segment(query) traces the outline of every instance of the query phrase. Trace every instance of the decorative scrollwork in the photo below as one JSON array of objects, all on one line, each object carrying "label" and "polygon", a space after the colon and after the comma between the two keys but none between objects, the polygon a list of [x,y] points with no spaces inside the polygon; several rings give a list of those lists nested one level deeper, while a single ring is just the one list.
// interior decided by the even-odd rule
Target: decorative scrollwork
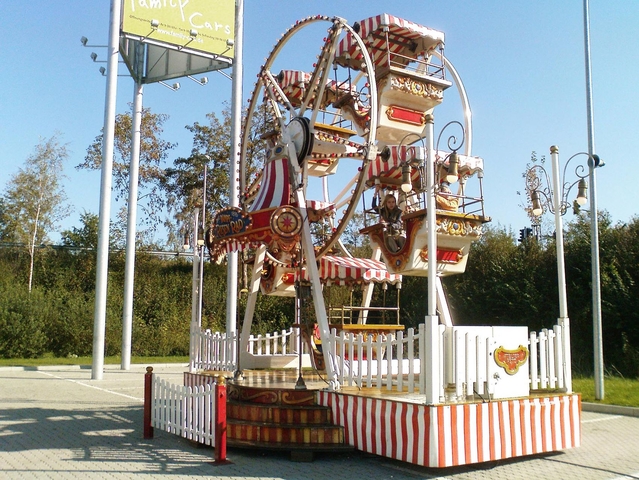
[{"label": "decorative scrollwork", "polygon": [[[585,180],[588,175],[588,169],[582,164],[578,164],[574,169],[574,175],[578,178],[572,182],[566,181],[566,177],[570,163],[575,158],[582,155],[586,155],[589,161],[593,161],[587,152],[580,152],[571,156],[564,165],[563,171],[559,182],[558,191],[553,191],[552,182],[544,166],[540,164],[533,165],[527,169],[524,175],[525,179],[526,191],[533,204],[533,209],[540,208],[542,214],[544,209],[548,209],[551,213],[555,214],[555,195],[558,195],[559,205],[559,213],[563,216],[571,204],[568,200],[571,190],[575,185],[579,185],[579,188],[585,188]],[[552,153],[557,153],[552,149]],[[579,195],[583,194],[580,190]]]},{"label": "decorative scrollwork", "polygon": [[458,143],[457,135],[450,135],[447,140],[447,146],[451,153],[459,151],[464,144],[465,140],[465,131],[464,127],[460,122],[455,120],[456,121],[451,121],[445,125],[439,133],[436,145],[436,150],[439,151],[439,144],[443,134],[450,126],[454,125],[458,126],[461,130],[461,137]]}]

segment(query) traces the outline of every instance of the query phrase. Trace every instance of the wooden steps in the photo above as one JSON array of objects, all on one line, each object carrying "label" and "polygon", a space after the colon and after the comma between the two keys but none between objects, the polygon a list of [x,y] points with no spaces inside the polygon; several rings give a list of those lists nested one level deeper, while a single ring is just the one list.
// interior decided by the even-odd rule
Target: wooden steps
[{"label": "wooden steps", "polygon": [[281,385],[256,386],[244,385],[240,382],[227,383],[227,446],[236,447],[290,451],[292,461],[312,461],[315,452],[353,451],[353,447],[345,444],[343,427],[333,424],[331,409],[317,404],[317,390],[307,389],[297,389],[293,386]]}]

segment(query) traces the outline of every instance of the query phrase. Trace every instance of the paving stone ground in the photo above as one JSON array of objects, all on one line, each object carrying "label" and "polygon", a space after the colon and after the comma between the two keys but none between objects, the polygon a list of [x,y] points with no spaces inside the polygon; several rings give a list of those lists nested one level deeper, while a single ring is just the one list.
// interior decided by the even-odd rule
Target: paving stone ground
[{"label": "paving stone ground", "polygon": [[[291,462],[287,454],[233,449],[227,451],[228,465],[214,465],[214,450],[197,446],[176,436],[156,430],[155,438],[145,441],[142,435],[143,365],[133,365],[129,371],[121,371],[118,366],[106,366],[103,380],[91,380],[91,369],[75,367],[0,368],[0,479],[17,480],[44,479],[184,479],[188,478],[245,479],[368,479],[527,479],[639,479],[639,417],[586,411],[582,415],[582,447],[557,453],[449,469],[427,469],[360,452],[317,455],[312,463]],[[159,376],[180,384],[187,365],[156,365],[154,370]]]}]

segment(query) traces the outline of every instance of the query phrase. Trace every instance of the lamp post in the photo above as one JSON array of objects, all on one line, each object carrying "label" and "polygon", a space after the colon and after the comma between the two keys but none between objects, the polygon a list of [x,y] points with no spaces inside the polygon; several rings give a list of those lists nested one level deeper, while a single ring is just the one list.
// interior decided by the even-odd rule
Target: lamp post
[{"label": "lamp post", "polygon": [[[197,246],[199,258],[199,277],[198,300],[198,326],[201,327],[202,311],[203,284],[204,264],[204,251],[205,241],[204,237],[206,229],[206,204],[207,182],[207,174],[208,166],[206,163],[204,167],[203,180],[202,205],[202,215],[201,226],[198,227],[197,232]],[[210,159],[209,155],[205,155],[208,163]]]},{"label": "lamp post", "polygon": [[577,165],[574,172],[577,178],[573,183],[566,181],[566,172],[571,161],[582,154],[590,158],[588,153],[578,153],[569,158],[565,165],[561,179],[559,171],[559,150],[557,146],[550,147],[552,166],[552,185],[547,172],[542,165],[534,165],[527,170],[525,175],[526,183],[526,190],[530,196],[532,203],[532,213],[536,216],[541,216],[546,208],[555,215],[556,243],[559,298],[559,310],[558,325],[562,327],[562,336],[564,355],[563,371],[565,386],[568,393],[572,392],[570,336],[570,328],[567,305],[563,232],[562,217],[566,212],[569,206],[568,197],[572,188],[577,185],[578,189],[576,202],[580,205],[584,205],[587,201],[587,184],[585,179],[587,175],[587,168],[581,164]]},{"label": "lamp post", "polygon": [[[190,370],[192,374],[196,369],[195,360],[199,360],[199,342],[194,342],[194,333],[200,330],[199,318],[199,308],[198,304],[199,298],[199,263],[200,265],[199,254],[200,249],[197,245],[197,235],[199,223],[199,207],[194,208],[193,225],[193,238],[192,247],[193,251],[192,262],[192,297],[190,334],[191,332],[190,349]],[[190,248],[188,236],[185,236],[184,245],[184,251]]]}]

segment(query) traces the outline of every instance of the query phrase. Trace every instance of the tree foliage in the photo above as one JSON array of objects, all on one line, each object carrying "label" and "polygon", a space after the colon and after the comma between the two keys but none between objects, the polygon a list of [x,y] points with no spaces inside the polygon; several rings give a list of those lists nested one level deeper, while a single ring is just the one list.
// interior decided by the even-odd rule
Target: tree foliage
[{"label": "tree foliage", "polygon": [[[162,190],[162,183],[165,175],[164,164],[175,145],[163,139],[163,127],[169,116],[165,114],[154,113],[148,108],[143,108],[141,121],[140,142],[139,177],[138,184],[139,188],[138,203],[142,210],[141,221],[149,230],[154,231],[163,223],[163,210],[167,204]],[[116,195],[116,200],[127,199],[129,190],[129,174],[131,150],[132,117],[130,113],[116,114],[114,136],[115,152],[113,164],[113,182]],[[94,170],[100,169],[102,164],[102,156],[103,134],[99,134],[88,148],[84,161],[75,168]]]},{"label": "tree foliage", "polygon": [[180,157],[174,160],[171,167],[166,168],[162,183],[162,187],[166,195],[171,222],[166,224],[170,232],[169,244],[182,242],[178,231],[184,233],[191,232],[192,217],[195,207],[201,207],[203,198],[204,171],[206,165],[207,171],[207,189],[206,196],[207,210],[213,211],[229,204],[229,176],[230,138],[230,114],[228,108],[223,111],[222,121],[213,113],[207,114],[208,126],[197,122],[192,125],[186,127],[193,135],[193,147],[190,157]]},{"label": "tree foliage", "polygon": [[[19,275],[30,261],[27,252],[16,247],[0,249],[0,356],[38,356],[49,351],[55,355],[90,354],[92,345],[92,324],[95,278],[95,252],[91,247],[98,231],[94,216],[85,214],[82,226],[64,233],[64,243],[67,248],[45,249],[36,257],[35,270],[39,280],[29,300],[25,279]],[[557,269],[554,239],[538,243],[534,238],[517,245],[513,233],[500,227],[492,227],[471,248],[467,271],[463,274],[444,278],[455,325],[521,325],[535,331],[554,326],[558,315]],[[639,217],[613,226],[607,213],[600,216],[601,278],[604,358],[607,371],[631,377],[639,377]],[[159,257],[138,253],[136,260],[136,281],[134,293],[133,355],[187,354],[191,304],[192,263],[180,257]],[[565,245],[568,310],[571,326],[573,368],[576,373],[591,373],[593,364],[592,296],[591,287],[590,222],[585,212],[566,225]],[[121,315],[123,303],[124,255],[111,253],[107,305],[106,352],[118,355],[121,343]],[[205,267],[202,327],[225,331],[226,291],[226,266],[206,263]],[[268,333],[287,328],[295,321],[293,300],[261,295],[257,303],[252,333]],[[404,277],[401,296],[401,322],[409,328],[423,323],[426,310],[426,277]],[[327,294],[327,305],[348,304],[350,292],[331,287]],[[397,293],[391,286],[385,294],[378,290],[373,300],[376,306],[394,306]]]},{"label": "tree foliage", "polygon": [[[166,167],[162,187],[165,193],[170,219],[165,224],[170,233],[168,244],[181,245],[183,234],[192,235],[192,217],[195,207],[202,207],[204,170],[207,166],[206,208],[208,215],[231,204],[230,194],[231,148],[231,110],[227,104],[222,112],[221,120],[214,112],[207,115],[208,124],[195,123],[186,127],[193,135],[193,146],[190,156],[174,159],[172,167]],[[273,126],[269,121],[270,117],[264,110],[259,110],[255,116],[256,120],[248,137],[246,160],[246,176],[249,183],[256,178],[264,163],[266,147],[260,136]],[[236,168],[236,174],[239,178],[240,173]]]},{"label": "tree foliage", "polygon": [[68,156],[67,147],[59,143],[58,134],[43,140],[35,147],[34,153],[27,158],[24,165],[9,181],[2,201],[2,236],[7,240],[26,245],[30,258],[28,288],[31,292],[33,280],[33,268],[36,246],[48,241],[48,236],[56,226],[58,221],[69,215],[69,208],[66,204],[66,197],[63,186],[61,185],[63,165]]}]

